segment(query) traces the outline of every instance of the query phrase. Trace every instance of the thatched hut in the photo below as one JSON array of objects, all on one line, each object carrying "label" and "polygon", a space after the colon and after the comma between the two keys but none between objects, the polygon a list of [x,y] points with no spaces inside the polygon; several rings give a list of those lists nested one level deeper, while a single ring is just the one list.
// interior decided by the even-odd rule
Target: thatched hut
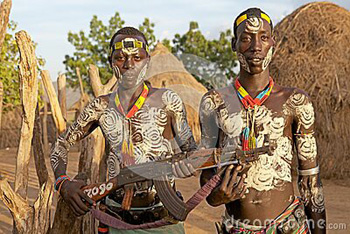
[{"label": "thatched hut", "polygon": [[330,177],[348,177],[350,173],[350,161],[348,157],[350,150],[350,78],[350,12],[334,4],[325,2],[314,2],[299,8],[282,20],[275,28],[276,43],[275,54],[271,67],[272,74],[276,81],[282,85],[298,87],[308,92],[312,99],[316,112],[316,135],[318,142],[318,152],[321,157],[321,168],[323,176]]},{"label": "thatched hut", "polygon": [[194,135],[195,140],[198,142],[200,139],[200,128],[198,114],[199,106],[201,98],[207,89],[194,78],[191,74],[187,72],[183,65],[165,46],[160,43],[158,43],[151,55],[151,61],[147,76],[152,86],[160,88],[165,87],[175,91],[182,99],[185,104],[187,113],[187,118]]}]

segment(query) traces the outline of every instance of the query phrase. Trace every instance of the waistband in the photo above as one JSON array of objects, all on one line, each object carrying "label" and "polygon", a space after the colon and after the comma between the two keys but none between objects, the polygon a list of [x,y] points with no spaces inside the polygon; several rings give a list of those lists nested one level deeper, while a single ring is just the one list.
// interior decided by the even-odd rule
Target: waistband
[{"label": "waistband", "polygon": [[298,233],[308,233],[308,227],[303,204],[299,198],[295,197],[294,201],[279,215],[275,219],[265,226],[259,226],[247,224],[233,219],[226,211],[223,220],[223,225],[225,230],[229,233],[248,233],[252,234],[269,233],[275,233],[275,231],[279,226],[285,222],[288,224],[288,220],[289,220],[293,213],[295,213],[295,218],[296,218],[302,221],[292,220],[298,222],[299,227],[298,229]]}]

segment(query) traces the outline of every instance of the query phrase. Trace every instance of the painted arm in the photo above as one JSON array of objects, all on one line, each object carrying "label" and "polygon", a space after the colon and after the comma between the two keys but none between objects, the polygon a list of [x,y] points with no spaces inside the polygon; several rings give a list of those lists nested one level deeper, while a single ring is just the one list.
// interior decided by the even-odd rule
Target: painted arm
[{"label": "painted arm", "polygon": [[[219,106],[223,104],[222,99],[218,95],[220,94],[213,92],[209,92],[203,96],[201,102],[199,111],[201,130],[201,141],[200,148],[215,148],[220,147],[220,137],[223,133],[219,126],[217,116],[217,110]],[[217,206],[228,203],[237,199],[243,195],[245,191],[243,182],[245,181],[243,176],[238,182],[238,174],[242,168],[241,166],[236,167],[230,166],[226,168],[223,180],[219,186],[215,188],[212,192],[206,199],[209,204],[213,206]],[[216,170],[212,169],[202,170],[200,181],[202,187],[212,176],[216,174]]]},{"label": "painted arm", "polygon": [[309,97],[303,93],[294,93],[292,99],[292,105],[295,107],[293,132],[297,151],[299,168],[298,185],[300,193],[304,202],[306,215],[310,222],[310,228],[312,233],[326,233],[326,216],[323,189],[319,172],[319,167],[317,151],[316,139],[314,135],[314,124],[315,120],[314,109]]},{"label": "painted arm", "polygon": [[107,103],[101,98],[96,98],[87,105],[74,123],[70,125],[68,129],[58,137],[52,148],[50,156],[50,161],[56,178],[61,175],[66,174],[67,160],[68,154],[70,147],[93,131],[97,126],[97,122],[101,114],[103,109],[106,108]]},{"label": "painted arm", "polygon": [[[186,111],[185,106],[179,95],[169,89],[162,94],[162,99],[166,107],[166,111],[170,114],[171,118],[171,125],[175,138],[175,140],[179,147],[182,152],[189,152],[197,149],[197,146],[187,120]],[[177,177],[181,178],[188,177],[194,174],[195,170],[192,165],[185,160],[181,160],[180,162],[176,162],[173,166],[173,174]]]},{"label": "painted arm", "polygon": [[[108,106],[108,102],[101,97],[95,99],[87,105],[74,123],[62,134],[58,137],[52,148],[50,159],[52,167],[53,168],[56,180],[56,189],[58,189],[63,198],[70,206],[72,210],[77,216],[85,214],[89,210],[82,200],[83,199],[92,205],[93,205],[93,201],[79,189],[85,185],[83,181],[69,180],[64,177],[66,175],[67,161],[69,148],[78,141],[86,136],[97,127],[99,116],[100,118],[102,111]],[[64,181],[60,179],[65,178]]]}]

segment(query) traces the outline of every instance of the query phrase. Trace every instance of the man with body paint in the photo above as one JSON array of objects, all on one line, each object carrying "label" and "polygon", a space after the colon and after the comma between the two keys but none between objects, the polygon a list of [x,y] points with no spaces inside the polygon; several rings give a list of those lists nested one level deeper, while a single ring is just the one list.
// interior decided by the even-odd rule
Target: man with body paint
[{"label": "man with body paint", "polygon": [[[250,8],[239,15],[234,22],[234,37],[232,41],[232,49],[236,52],[240,65],[240,72],[231,85],[222,89],[210,91],[204,95],[201,102],[200,113],[202,133],[201,145],[205,147],[219,147],[234,146],[246,151],[262,146],[267,139],[272,147],[270,154],[261,154],[258,160],[247,165],[227,168],[221,183],[207,198],[208,203],[214,206],[225,205],[226,209],[222,224],[217,226],[220,233],[307,233],[325,233],[325,209],[322,185],[320,179],[314,127],[315,119],[313,105],[308,95],[301,89],[278,86],[270,75],[269,68],[275,42],[273,35],[273,27],[270,17],[258,8]],[[297,197],[293,190],[291,169],[294,156],[298,160],[298,184],[301,197]],[[206,170],[201,173],[201,183],[203,184],[217,172],[213,170]]]},{"label": "man with body paint", "polygon": [[[85,184],[81,181],[72,180],[66,175],[67,159],[69,147],[93,131],[96,127],[100,127],[107,142],[109,155],[107,160],[108,178],[110,179],[118,175],[121,168],[129,165],[142,163],[159,159],[166,156],[170,157],[178,150],[189,152],[197,148],[190,128],[187,122],[184,104],[176,93],[167,89],[157,89],[152,87],[149,82],[145,81],[145,76],[150,59],[148,45],[144,35],[137,29],[130,27],[123,27],[111,38],[109,61],[118,82],[116,90],[110,94],[96,98],[86,106],[78,118],[57,140],[53,146],[50,158],[56,179],[55,187],[76,215],[82,215],[90,210],[82,200],[94,205],[92,200],[79,189]],[[168,215],[157,195],[151,180],[122,188],[107,197],[105,201],[107,212],[129,224],[140,224],[154,222]],[[98,233],[184,233],[183,223],[179,223],[154,229],[138,230],[118,230],[101,226]],[[173,173],[175,177],[184,177],[191,176],[194,171],[192,166],[181,161],[173,166]]]}]

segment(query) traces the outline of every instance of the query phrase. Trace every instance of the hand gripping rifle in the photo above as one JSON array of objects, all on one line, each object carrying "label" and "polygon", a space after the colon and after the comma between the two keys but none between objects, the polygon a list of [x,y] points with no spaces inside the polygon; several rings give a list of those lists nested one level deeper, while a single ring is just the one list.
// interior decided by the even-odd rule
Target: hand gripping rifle
[{"label": "hand gripping rifle", "polygon": [[[149,180],[153,180],[158,196],[167,210],[176,220],[183,221],[185,220],[188,214],[193,208],[189,207],[187,203],[185,203],[178,197],[168,181],[168,176],[172,176],[172,164],[181,160],[185,160],[198,170],[202,170],[212,168],[219,168],[231,165],[245,164],[251,162],[256,161],[261,154],[270,154],[271,150],[271,147],[268,141],[264,141],[264,146],[247,151],[237,150],[232,147],[201,149],[195,151],[179,153],[161,160],[132,165],[121,169],[119,175],[106,182],[93,184],[83,187],[82,189],[93,201],[98,201],[114,191],[126,185]],[[220,170],[222,175],[224,170]]]}]

